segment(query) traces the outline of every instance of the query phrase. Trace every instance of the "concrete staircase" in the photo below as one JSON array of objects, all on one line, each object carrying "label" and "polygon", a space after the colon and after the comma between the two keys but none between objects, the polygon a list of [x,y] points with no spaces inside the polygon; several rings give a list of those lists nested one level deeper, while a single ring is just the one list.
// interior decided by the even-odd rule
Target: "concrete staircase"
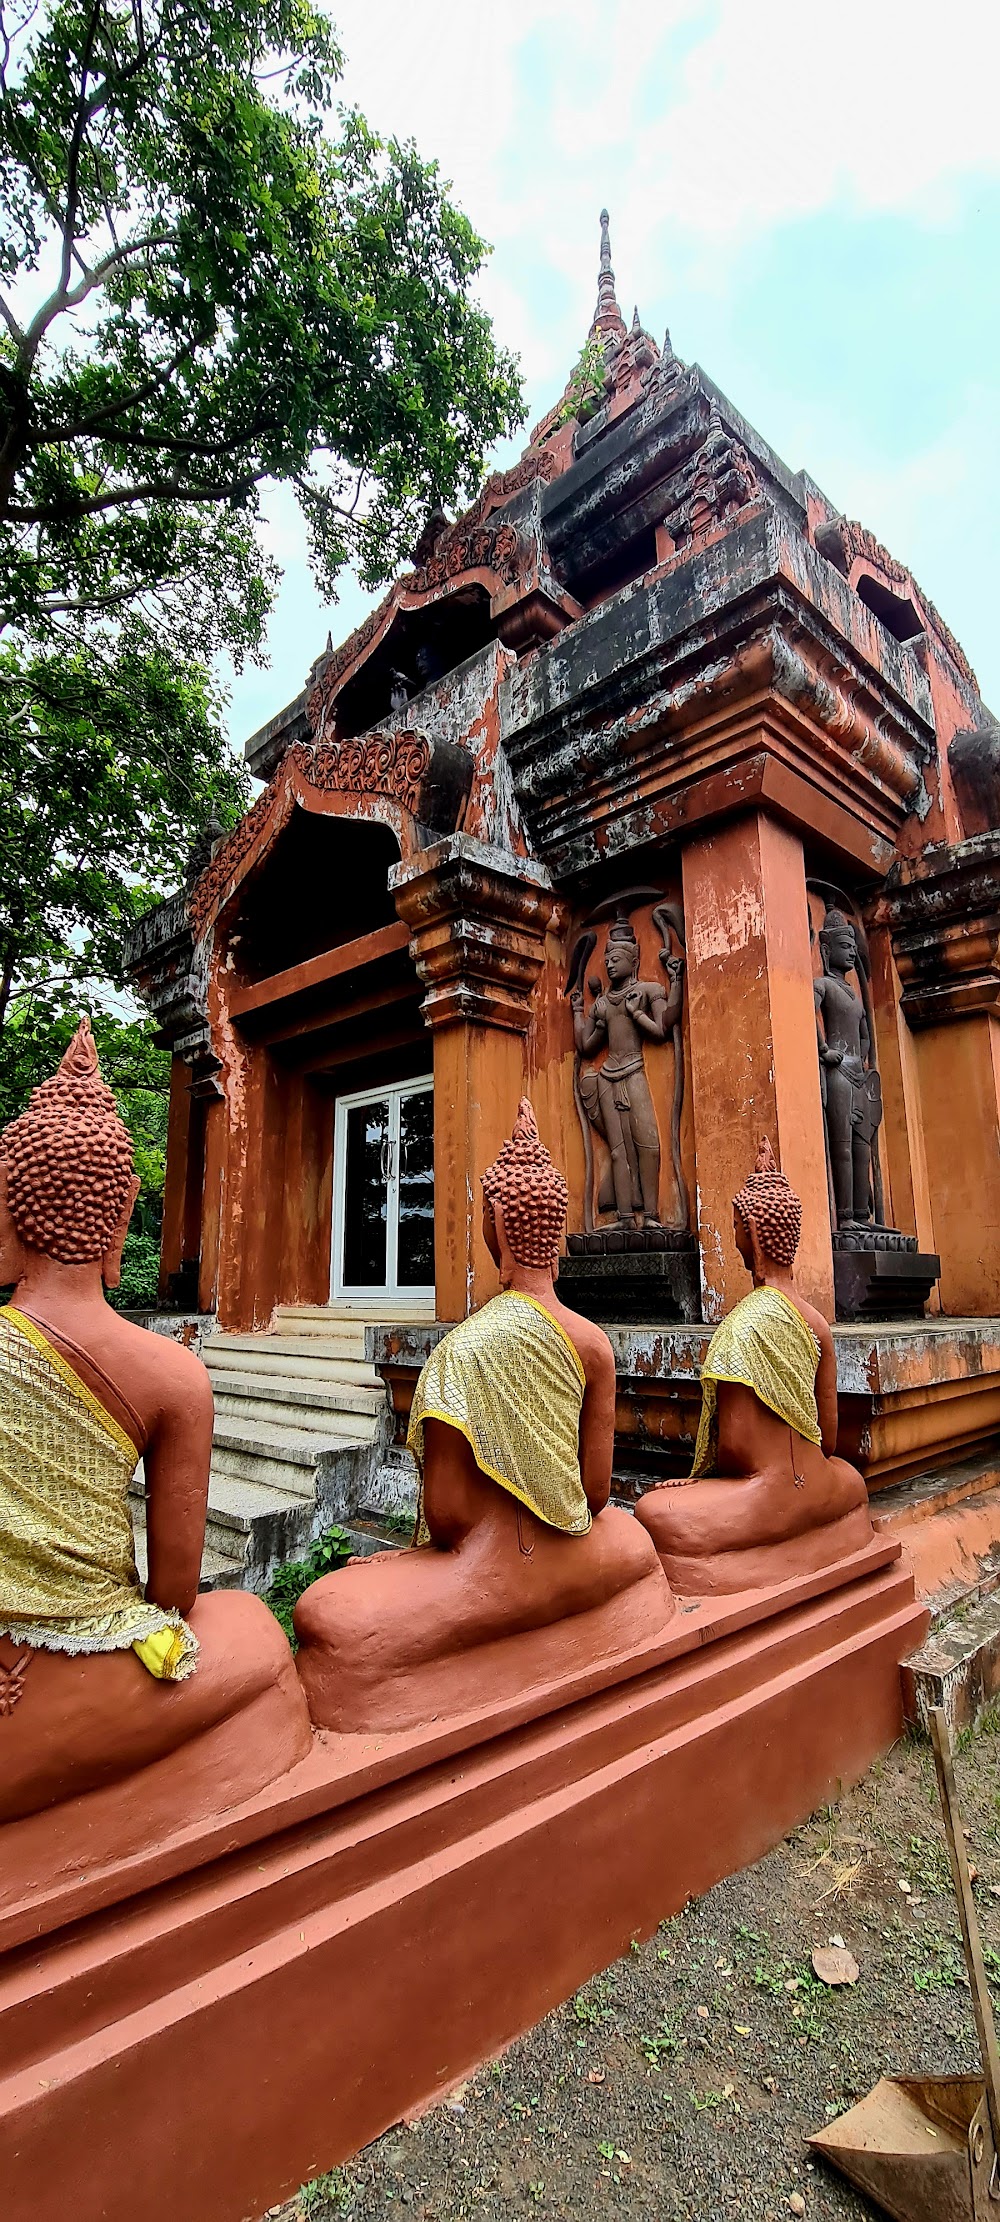
[{"label": "concrete staircase", "polygon": [[[277,1564],[303,1553],[313,1538],[334,1521],[350,1527],[356,1552],[384,1548],[392,1533],[379,1532],[377,1515],[404,1506],[409,1494],[404,1468],[402,1488],[377,1481],[383,1467],[394,1476],[389,1445],[390,1416],[385,1388],[365,1354],[365,1327],[385,1314],[360,1307],[281,1306],[266,1332],[244,1334],[210,1333],[200,1351],[212,1379],[216,1411],[202,1580],[202,1589],[239,1586],[262,1591]],[[136,1503],[137,1550],[141,1551],[142,1504]],[[393,1306],[393,1317],[415,1317],[413,1310]],[[377,1514],[373,1529],[364,1518],[369,1511]],[[352,1517],[361,1514],[362,1526],[355,1531]]]}]

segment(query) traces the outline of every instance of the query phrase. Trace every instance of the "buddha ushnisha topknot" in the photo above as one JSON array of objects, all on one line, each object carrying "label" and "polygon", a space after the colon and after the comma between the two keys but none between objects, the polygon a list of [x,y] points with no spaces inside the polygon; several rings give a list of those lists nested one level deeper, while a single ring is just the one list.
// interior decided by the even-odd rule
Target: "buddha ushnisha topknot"
[{"label": "buddha ushnisha topknot", "polygon": [[492,1210],[500,1205],[510,1251],[518,1264],[545,1269],[551,1267],[565,1221],[568,1199],[567,1185],[540,1139],[532,1106],[528,1097],[521,1097],[512,1136],[505,1142],[498,1158],[481,1177],[484,1191]]},{"label": "buddha ushnisha topknot", "polygon": [[785,1176],[777,1167],[769,1139],[763,1135],[753,1172],[733,1200],[735,1208],[746,1225],[753,1221],[763,1251],[778,1265],[792,1266],[801,1235],[802,1204]]},{"label": "buddha ushnisha topknot", "polygon": [[128,1195],[134,1165],[131,1137],[117,1113],[114,1096],[101,1077],[89,1021],[84,1018],[53,1077],[34,1088],[27,1109],[0,1134],[0,1160],[7,1168],[7,1202],[17,1233],[27,1246],[64,1265],[99,1262],[111,1247]]}]

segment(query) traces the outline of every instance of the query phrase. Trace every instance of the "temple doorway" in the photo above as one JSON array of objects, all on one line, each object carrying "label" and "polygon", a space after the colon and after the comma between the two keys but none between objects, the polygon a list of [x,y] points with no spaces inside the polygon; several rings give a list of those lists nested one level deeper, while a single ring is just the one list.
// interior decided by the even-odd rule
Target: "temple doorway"
[{"label": "temple doorway", "polygon": [[430,1077],[372,1091],[337,1098],[334,1139],[334,1191],[331,1300],[366,1303],[399,1297],[434,1300],[434,1263],[433,1083]]}]

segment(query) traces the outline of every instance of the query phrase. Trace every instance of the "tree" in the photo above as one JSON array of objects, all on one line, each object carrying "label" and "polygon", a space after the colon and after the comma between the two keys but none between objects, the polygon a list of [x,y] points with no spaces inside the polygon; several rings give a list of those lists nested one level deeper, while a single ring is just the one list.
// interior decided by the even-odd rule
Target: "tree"
[{"label": "tree", "polygon": [[[0,1100],[23,1065],[31,1032],[27,1014],[41,1005],[53,1013],[95,979],[123,984],[122,955],[125,932],[162,889],[182,877],[192,828],[212,820],[232,824],[246,803],[246,775],[221,748],[211,683],[198,667],[184,668],[163,652],[139,619],[131,619],[104,652],[96,640],[54,656],[0,643],[0,1039]],[[4,1051],[5,1025],[15,988],[23,1007],[17,1043]]]},{"label": "tree", "polygon": [[9,1115],[46,1068],[69,1012],[88,1002],[97,1017],[107,982],[120,983],[122,936],[134,917],[181,875],[189,842],[211,819],[228,826],[246,803],[245,784],[229,758],[208,662],[222,648],[238,662],[258,650],[276,577],[259,539],[259,489],[277,479],[298,489],[319,581],[330,592],[348,559],[371,586],[398,568],[429,505],[474,494],[485,449],[521,415],[518,375],[470,293],[486,249],[413,147],[382,142],[355,111],[332,112],[341,56],[326,15],[303,0],[0,0],[0,828],[0,1109]]},{"label": "tree", "polygon": [[[292,481],[309,522],[315,566],[328,588],[348,557],[371,585],[398,567],[428,506],[474,493],[485,447],[520,418],[519,379],[469,292],[486,249],[412,146],[381,142],[357,112],[341,111],[336,138],[326,132],[341,58],[329,22],[305,0],[56,0],[46,8],[0,4],[0,195],[7,215],[0,252],[0,522],[6,525],[0,580],[0,620],[47,629],[142,602],[150,623],[182,622],[189,648],[211,626],[234,646],[257,639],[264,607],[242,611],[240,593],[264,481]],[[212,577],[191,584],[204,559]]]}]

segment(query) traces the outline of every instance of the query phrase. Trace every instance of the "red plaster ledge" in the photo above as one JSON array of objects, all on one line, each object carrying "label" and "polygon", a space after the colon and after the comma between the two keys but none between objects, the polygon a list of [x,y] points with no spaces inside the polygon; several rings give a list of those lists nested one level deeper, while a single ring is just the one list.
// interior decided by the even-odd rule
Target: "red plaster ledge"
[{"label": "red plaster ledge", "polygon": [[[825,1575],[772,1592],[698,1606],[615,1680],[514,1726],[511,1713],[405,1739],[323,1738],[312,1761],[228,1820],[102,1879],[111,1906],[81,1919],[88,1886],[8,1923],[38,1940],[0,1960],[0,2163],[6,2222],[64,2222],[66,2153],[86,2152],[73,2189],[74,2222],[176,2222],[237,2222],[288,2196],[305,2176],[336,2163],[495,2053],[697,1892],[763,1853],[888,1749],[901,1728],[901,1666],[927,1625],[895,1546],[882,1541]],[[73,1924],[39,1937],[54,1920]]]}]

